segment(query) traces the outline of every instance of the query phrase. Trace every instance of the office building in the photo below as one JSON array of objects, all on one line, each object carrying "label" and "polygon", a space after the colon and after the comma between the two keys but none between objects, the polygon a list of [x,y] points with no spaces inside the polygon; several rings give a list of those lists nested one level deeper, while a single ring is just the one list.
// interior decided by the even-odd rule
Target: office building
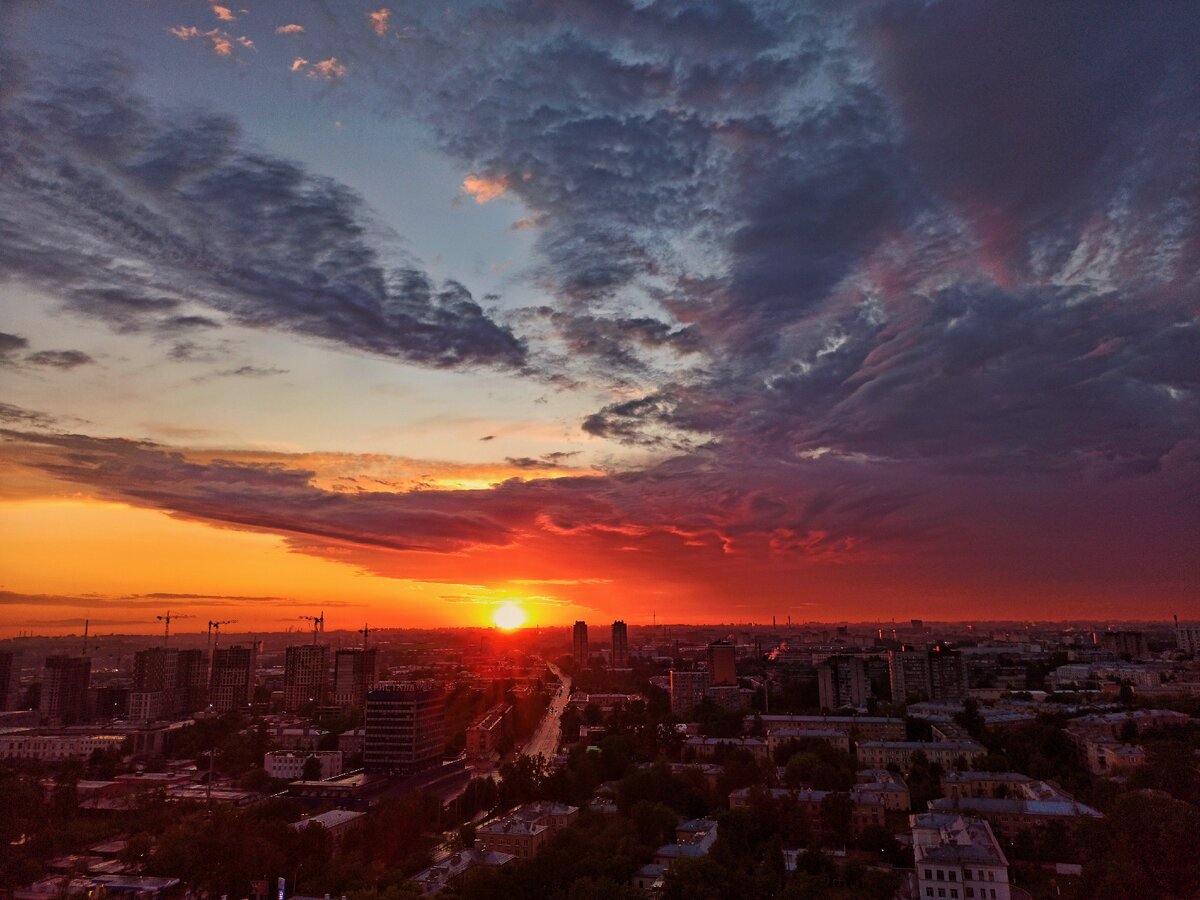
[{"label": "office building", "polygon": [[291,781],[303,778],[306,765],[309,760],[316,760],[319,770],[318,781],[334,777],[343,772],[343,754],[342,750],[303,751],[275,750],[264,754],[263,768],[271,778]]},{"label": "office building", "polygon": [[40,712],[43,722],[65,725],[81,723],[87,720],[87,702],[90,683],[91,660],[87,657],[69,657],[62,654],[46,658],[40,697]]},{"label": "office building", "polygon": [[583,621],[578,621],[574,624],[573,633],[573,657],[577,666],[586,667],[589,659],[588,635],[587,624]]},{"label": "office building", "polygon": [[294,711],[305,707],[325,705],[329,673],[329,647],[320,643],[287,647],[285,655],[284,690],[284,706],[287,711]]},{"label": "office building", "polygon": [[736,656],[736,647],[727,640],[717,640],[708,645],[706,653],[709,677],[709,684],[714,685],[736,685],[737,681],[735,664]]},{"label": "office building", "polygon": [[681,671],[671,670],[670,675],[670,696],[671,710],[673,715],[683,718],[689,717],[703,700],[707,686],[708,673],[703,671]]},{"label": "office building", "polygon": [[818,677],[819,701],[823,709],[834,710],[844,708],[856,708],[865,706],[871,693],[864,660],[856,656],[831,656],[817,667]]},{"label": "office building", "polygon": [[254,646],[235,645],[227,648],[219,648],[214,651],[210,687],[210,702],[213,709],[219,712],[225,712],[245,707],[253,701],[257,660],[257,655]]},{"label": "office building", "polygon": [[429,680],[414,682],[386,682],[378,684],[367,693],[365,725],[364,767],[368,773],[398,776],[407,776],[438,764],[441,758],[444,742],[444,691],[439,683]]},{"label": "office building", "polygon": [[365,706],[366,695],[375,682],[377,670],[377,649],[342,649],[335,654],[334,703],[339,706],[361,708]]},{"label": "office building", "polygon": [[925,813],[910,816],[917,884],[917,898],[945,900],[1012,900],[1007,859],[987,820],[948,813]]},{"label": "office building", "polygon": [[627,627],[624,621],[619,620],[612,623],[612,643],[611,666],[616,669],[625,669],[628,665],[628,646]]}]

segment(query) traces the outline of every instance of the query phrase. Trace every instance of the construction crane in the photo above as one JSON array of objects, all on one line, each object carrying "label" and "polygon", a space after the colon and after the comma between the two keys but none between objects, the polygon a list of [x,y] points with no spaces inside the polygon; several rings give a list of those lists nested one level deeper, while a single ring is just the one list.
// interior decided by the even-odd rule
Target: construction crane
[{"label": "construction crane", "polygon": [[365,652],[368,648],[368,642],[370,631],[368,623],[365,623],[362,629],[356,631],[363,636],[363,649]]},{"label": "construction crane", "polygon": [[313,632],[313,641],[314,645],[318,643],[318,638],[319,634],[323,634],[325,621],[323,611],[319,615],[315,616],[302,615],[298,618],[312,622]]},{"label": "construction crane", "polygon": [[[209,655],[211,660],[211,651],[215,650],[217,643],[219,643],[219,634],[221,625],[235,624],[237,620],[228,620],[214,621],[210,620],[208,623],[208,642],[210,651]],[[213,636],[215,630],[216,635],[216,639],[214,643]]]},{"label": "construction crane", "polygon": [[173,619],[177,619],[194,618],[194,616],[187,614],[178,614],[173,615],[168,609],[166,614],[156,616],[156,619],[164,623],[164,644],[169,643],[170,628],[170,624]]}]

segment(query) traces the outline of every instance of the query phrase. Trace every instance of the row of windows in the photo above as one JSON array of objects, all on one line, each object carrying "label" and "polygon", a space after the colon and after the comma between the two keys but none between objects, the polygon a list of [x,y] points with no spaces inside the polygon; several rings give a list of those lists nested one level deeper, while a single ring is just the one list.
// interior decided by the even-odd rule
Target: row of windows
[{"label": "row of windows", "polygon": [[[953,870],[933,870],[928,868],[924,870],[924,876],[925,880],[933,880],[936,876],[936,880],[948,880],[952,882],[957,881],[957,872]],[[990,870],[978,870],[974,880],[983,881],[995,881],[995,872]],[[965,872],[964,880],[972,880],[972,869],[966,869]]]},{"label": "row of windows", "polygon": [[[959,895],[957,889],[950,889],[947,896],[947,888],[938,888],[936,896],[940,898],[945,898],[948,896],[950,900],[957,900]],[[978,888],[978,897],[984,900],[995,900],[997,894],[995,889]],[[965,887],[965,897],[969,900],[976,897],[976,892],[974,888],[970,887]],[[926,887],[925,892],[926,897],[935,897],[934,888],[930,887]]]}]

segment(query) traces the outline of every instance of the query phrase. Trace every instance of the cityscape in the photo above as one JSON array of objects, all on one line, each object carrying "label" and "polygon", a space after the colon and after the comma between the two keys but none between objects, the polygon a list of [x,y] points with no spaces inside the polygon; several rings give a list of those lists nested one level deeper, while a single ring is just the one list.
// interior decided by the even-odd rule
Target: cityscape
[{"label": "cityscape", "polygon": [[0,900],[1200,900],[1200,3],[973,0],[0,0]]},{"label": "cityscape", "polygon": [[160,634],[14,638],[0,650],[0,767],[5,896],[23,900],[69,896],[363,898],[818,896],[879,898],[1190,897],[1200,885],[1191,857],[1200,793],[1200,623],[942,623],[674,625],[578,622],[569,628],[326,629],[323,611],[288,633],[244,634],[214,620],[203,633],[169,626]]}]

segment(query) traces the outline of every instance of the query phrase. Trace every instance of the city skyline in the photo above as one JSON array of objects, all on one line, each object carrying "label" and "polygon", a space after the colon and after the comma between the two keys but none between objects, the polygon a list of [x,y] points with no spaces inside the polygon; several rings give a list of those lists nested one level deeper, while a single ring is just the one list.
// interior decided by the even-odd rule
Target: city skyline
[{"label": "city skyline", "polygon": [[657,622],[1151,620],[1200,618],[1200,209],[1196,208],[1200,15],[1171,3],[1140,11],[1010,4],[590,2],[285,3],[16,2],[0,6],[0,283],[0,633],[156,632],[155,616],[177,609],[184,632],[221,619],[243,633],[279,631],[304,611],[323,611],[337,627],[553,627]]}]

